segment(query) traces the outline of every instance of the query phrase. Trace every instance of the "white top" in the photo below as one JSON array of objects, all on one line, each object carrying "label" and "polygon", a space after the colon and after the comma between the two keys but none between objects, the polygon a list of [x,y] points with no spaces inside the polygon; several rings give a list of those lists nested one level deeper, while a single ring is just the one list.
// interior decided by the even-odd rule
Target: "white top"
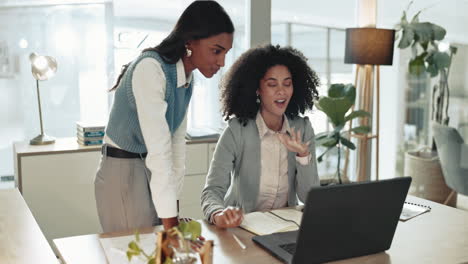
[{"label": "white top", "polygon": [[[261,168],[259,192],[255,211],[264,211],[287,206],[289,186],[288,181],[288,159],[287,161],[288,152],[287,148],[280,142],[277,136],[278,132],[276,132],[268,128],[259,111],[256,118],[256,123],[258,128],[261,144]],[[284,116],[282,128],[279,133],[284,133],[290,130],[289,123],[286,116]],[[309,163],[311,155],[305,157],[300,157],[296,156],[296,161],[303,165],[307,165]]]},{"label": "white top", "polygon": [[[150,58],[143,58],[136,66],[133,73],[132,84],[133,91],[137,108],[137,113],[142,133],[148,152],[145,162],[152,175],[150,185],[153,200],[157,213],[160,218],[168,218],[177,216],[177,207],[176,200],[180,198],[185,171],[185,137],[187,122],[187,116],[185,115],[184,119],[172,137],[165,117],[168,102],[164,101],[166,88],[166,79],[160,63],[156,59]],[[186,78],[184,66],[181,59],[176,63],[177,77],[177,87],[183,86],[187,88],[192,80],[192,73]],[[119,148],[106,134],[103,140],[108,144]]]}]

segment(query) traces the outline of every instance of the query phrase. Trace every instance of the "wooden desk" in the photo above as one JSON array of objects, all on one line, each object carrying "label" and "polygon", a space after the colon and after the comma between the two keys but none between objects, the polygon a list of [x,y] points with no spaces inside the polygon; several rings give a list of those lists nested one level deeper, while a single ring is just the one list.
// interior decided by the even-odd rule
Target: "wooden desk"
[{"label": "wooden desk", "polygon": [[18,189],[7,189],[5,190],[0,190],[0,263],[13,263],[18,264],[25,263],[58,263],[58,260],[49,245],[26,204]]},{"label": "wooden desk", "polygon": [[[432,207],[432,211],[405,222],[399,222],[393,241],[391,249],[382,253],[338,261],[331,263],[350,263],[354,264],[371,263],[393,264],[398,263],[459,263],[468,262],[468,213],[463,211],[418,198],[409,196],[407,200],[413,202],[424,204]],[[224,230],[218,229],[202,221],[203,235],[208,239],[214,240],[214,264],[237,263],[281,263],[251,241],[252,234],[239,228]],[[107,263],[99,242],[99,235],[86,235],[53,240],[64,263],[70,264],[81,263]],[[229,233],[235,233],[247,246],[247,250],[242,250]],[[105,237],[119,235],[127,235],[131,233],[101,235]]]}]

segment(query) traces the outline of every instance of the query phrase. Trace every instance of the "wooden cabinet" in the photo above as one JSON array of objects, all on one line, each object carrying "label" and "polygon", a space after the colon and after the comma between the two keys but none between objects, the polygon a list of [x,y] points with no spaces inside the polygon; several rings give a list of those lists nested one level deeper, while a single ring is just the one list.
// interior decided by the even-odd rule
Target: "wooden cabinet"
[{"label": "wooden cabinet", "polygon": [[[15,166],[15,177],[16,183],[31,211],[49,242],[56,238],[102,232],[97,214],[94,192],[94,177],[99,164],[101,146],[81,146],[76,143],[76,138],[57,139],[54,145],[32,146],[27,142],[18,142],[14,144]],[[200,193],[203,188],[208,168],[209,153],[212,145],[205,141],[198,143],[189,142],[187,146],[186,165],[186,174],[184,182],[183,193],[180,203],[180,215],[199,219],[203,217],[200,204]]]},{"label": "wooden cabinet", "polygon": [[205,184],[206,176],[207,175],[216,144],[214,141],[204,141],[206,142],[188,144],[187,147],[186,172],[182,195],[180,202],[180,215],[184,217],[190,217],[196,219],[201,219],[204,217],[202,212],[200,200],[201,191],[202,191]]}]

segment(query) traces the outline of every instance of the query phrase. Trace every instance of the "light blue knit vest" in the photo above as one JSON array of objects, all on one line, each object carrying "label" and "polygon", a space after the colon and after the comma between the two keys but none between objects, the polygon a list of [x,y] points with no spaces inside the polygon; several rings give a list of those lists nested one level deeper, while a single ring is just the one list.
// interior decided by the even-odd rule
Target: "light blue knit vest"
[{"label": "light blue knit vest", "polygon": [[175,132],[182,122],[189,104],[192,93],[193,81],[188,88],[181,87],[177,87],[177,75],[176,64],[169,64],[164,61],[157,52],[151,51],[145,51],[130,64],[121,80],[119,86],[116,90],[114,97],[114,101],[106,130],[106,133],[110,138],[114,142],[121,148],[127,151],[137,153],[145,153],[147,150],[141,130],[137,114],[135,99],[132,87],[132,78],[135,67],[141,60],[148,57],[156,59],[160,63],[166,79],[166,87],[165,100],[168,104],[165,116],[171,135]]}]

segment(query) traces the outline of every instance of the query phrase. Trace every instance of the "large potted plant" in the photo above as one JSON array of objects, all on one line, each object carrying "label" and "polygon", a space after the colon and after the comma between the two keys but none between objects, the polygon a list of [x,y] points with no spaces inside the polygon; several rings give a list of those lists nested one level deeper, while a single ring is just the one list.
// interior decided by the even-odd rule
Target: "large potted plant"
[{"label": "large potted plant", "polygon": [[[423,10],[417,12],[409,21],[407,16],[409,8],[413,2],[411,1],[396,27],[397,34],[398,48],[403,49],[411,49],[412,56],[408,63],[408,75],[413,79],[435,79],[436,81],[432,89],[431,96],[432,103],[431,116],[432,121],[441,124],[448,125],[450,119],[448,115],[449,97],[449,89],[448,78],[453,57],[458,49],[443,42],[447,31],[442,27],[433,23],[427,22],[420,22],[419,16]],[[412,185],[409,193],[438,202],[443,202],[450,192],[444,181],[437,151],[433,139],[432,146],[425,147],[421,150],[409,151],[405,153],[405,157],[404,174],[413,177]]]},{"label": "large potted plant", "polygon": [[344,147],[353,150],[356,148],[353,142],[349,140],[350,133],[369,133],[371,129],[369,126],[359,126],[352,128],[349,130],[344,130],[347,123],[352,121],[353,119],[363,117],[370,117],[369,113],[362,110],[348,112],[354,104],[356,95],[356,90],[353,84],[332,84],[328,90],[328,96],[321,97],[316,104],[316,107],[327,115],[333,127],[333,130],[317,134],[315,138],[317,146],[322,146],[327,149],[317,158],[317,162],[322,162],[324,155],[331,150],[336,148],[338,153],[337,158],[337,171],[336,173],[339,184],[343,183],[342,182],[340,165],[341,159],[341,149]]}]

